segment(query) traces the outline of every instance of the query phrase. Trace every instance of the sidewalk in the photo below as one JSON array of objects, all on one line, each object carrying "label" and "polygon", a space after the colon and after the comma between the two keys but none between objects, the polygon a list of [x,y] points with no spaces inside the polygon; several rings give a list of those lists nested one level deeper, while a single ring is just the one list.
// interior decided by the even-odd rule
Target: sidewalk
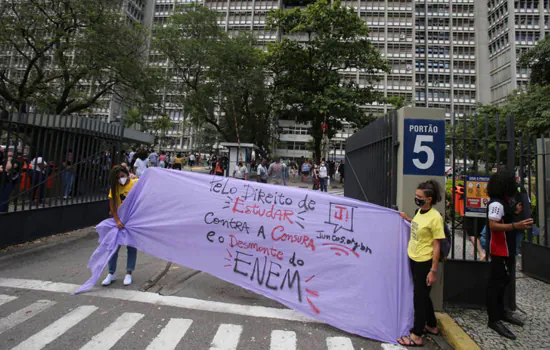
[{"label": "sidewalk", "polygon": [[[511,325],[510,329],[518,336],[516,341],[509,340],[499,335],[487,327],[487,313],[485,309],[467,309],[450,306],[445,306],[446,311],[482,349],[493,350],[526,349],[535,350],[550,349],[550,343],[548,339],[550,328],[550,285],[527,276],[521,273],[521,261],[518,257],[517,266],[516,294],[518,309],[517,316],[526,322],[524,328]],[[462,232],[458,231],[455,241],[455,256],[459,259],[463,257]],[[473,260],[473,245],[467,242],[466,249],[466,260]]]}]

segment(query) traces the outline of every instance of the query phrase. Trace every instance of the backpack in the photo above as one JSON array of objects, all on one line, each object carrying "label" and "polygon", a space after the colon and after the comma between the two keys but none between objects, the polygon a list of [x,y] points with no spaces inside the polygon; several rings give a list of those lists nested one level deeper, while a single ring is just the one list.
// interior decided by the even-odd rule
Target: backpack
[{"label": "backpack", "polygon": [[[451,235],[451,231],[448,225],[444,221],[444,230],[445,238],[440,240],[440,261],[444,261],[448,256],[450,252],[451,248],[452,239]],[[415,211],[415,215],[417,214],[420,209],[416,209]]]}]

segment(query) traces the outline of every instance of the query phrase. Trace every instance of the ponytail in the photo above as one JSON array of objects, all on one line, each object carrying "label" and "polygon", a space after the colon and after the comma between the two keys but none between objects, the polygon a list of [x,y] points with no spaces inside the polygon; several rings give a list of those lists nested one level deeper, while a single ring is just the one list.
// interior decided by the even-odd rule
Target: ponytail
[{"label": "ponytail", "polygon": [[432,205],[436,205],[438,203],[442,200],[442,192],[441,187],[437,181],[433,180],[429,180],[427,181],[419,184],[417,188],[417,189],[422,190],[423,190],[426,197],[428,197],[432,198]]}]

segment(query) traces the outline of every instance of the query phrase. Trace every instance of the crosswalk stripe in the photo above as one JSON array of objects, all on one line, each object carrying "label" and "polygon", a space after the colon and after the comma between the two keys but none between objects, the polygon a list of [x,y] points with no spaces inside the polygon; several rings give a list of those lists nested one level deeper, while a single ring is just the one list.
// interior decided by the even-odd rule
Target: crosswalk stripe
[{"label": "crosswalk stripe", "polygon": [[221,324],[218,329],[212,342],[210,350],[236,350],[242,331],[242,326],[238,325],[226,324]]},{"label": "crosswalk stripe", "polygon": [[99,308],[97,307],[89,305],[85,305],[77,308],[34,335],[24,341],[11,350],[38,350],[43,348],[63,334],[68,330],[86,318]]},{"label": "crosswalk stripe", "polygon": [[354,350],[354,348],[352,343],[350,339],[345,337],[329,337],[326,339],[328,350]]},{"label": "crosswalk stripe", "polygon": [[192,320],[188,319],[171,319],[158,335],[151,343],[146,350],[171,350],[175,349],[178,344],[185,335],[187,331],[193,322]]},{"label": "crosswalk stripe", "polygon": [[0,305],[2,305],[9,302],[14,300],[18,298],[14,296],[0,294]]},{"label": "crosswalk stripe", "polygon": [[295,332],[289,331],[275,330],[271,332],[270,350],[295,350],[297,341]]},{"label": "crosswalk stripe", "polygon": [[0,334],[24,322],[43,311],[56,304],[56,302],[47,300],[38,300],[38,301],[22,309],[15,312],[0,320]]},{"label": "crosswalk stripe", "polygon": [[87,344],[83,346],[80,350],[107,350],[114,346],[140,319],[144,317],[144,315],[139,313],[124,313],[101,332],[93,337]]}]

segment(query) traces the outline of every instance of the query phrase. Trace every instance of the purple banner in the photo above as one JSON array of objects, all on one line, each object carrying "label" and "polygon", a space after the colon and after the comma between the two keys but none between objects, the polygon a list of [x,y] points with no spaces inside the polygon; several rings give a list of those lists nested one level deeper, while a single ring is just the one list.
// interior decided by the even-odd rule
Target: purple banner
[{"label": "purple banner", "polygon": [[398,337],[408,334],[413,322],[413,291],[407,254],[409,228],[396,211],[343,197],[313,191],[178,171],[150,168],[139,180],[119,210],[119,216],[125,225],[125,229],[117,229],[113,219],[106,220],[97,226],[100,244],[88,263],[93,275],[76,293],[90,290],[101,275],[110,257],[118,245],[130,245],[146,253],[193,269],[200,270],[278,301],[291,308],[348,332],[381,341],[395,343]]}]

